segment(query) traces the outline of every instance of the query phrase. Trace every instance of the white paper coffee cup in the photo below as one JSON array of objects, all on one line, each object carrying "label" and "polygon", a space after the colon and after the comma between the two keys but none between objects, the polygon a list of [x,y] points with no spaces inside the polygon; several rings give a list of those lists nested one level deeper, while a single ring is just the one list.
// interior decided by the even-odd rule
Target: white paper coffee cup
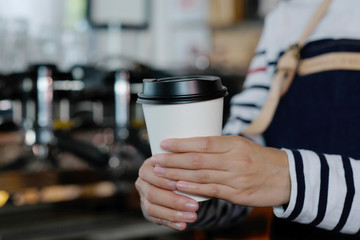
[{"label": "white paper coffee cup", "polygon": [[[152,154],[161,153],[165,152],[160,146],[161,141],[168,138],[183,138],[213,136],[220,136],[222,131],[223,109],[223,100],[227,93],[227,89],[221,85],[221,81],[218,77],[208,76],[190,76],[186,77],[157,79],[145,79],[143,85],[143,92],[139,94],[138,102],[142,104]],[[205,197],[182,193],[177,191],[177,193],[188,196],[199,202],[210,199]]]}]

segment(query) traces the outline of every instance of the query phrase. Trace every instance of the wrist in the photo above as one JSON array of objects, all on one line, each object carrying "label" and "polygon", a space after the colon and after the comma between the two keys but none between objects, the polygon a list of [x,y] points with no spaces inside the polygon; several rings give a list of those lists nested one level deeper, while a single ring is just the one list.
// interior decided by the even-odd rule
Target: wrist
[{"label": "wrist", "polygon": [[287,153],[283,150],[272,148],[266,147],[266,159],[273,165],[274,169],[274,185],[275,187],[274,192],[274,196],[276,196],[276,200],[274,205],[281,205],[288,204],[290,200],[291,190],[291,179],[290,174],[288,157]]}]

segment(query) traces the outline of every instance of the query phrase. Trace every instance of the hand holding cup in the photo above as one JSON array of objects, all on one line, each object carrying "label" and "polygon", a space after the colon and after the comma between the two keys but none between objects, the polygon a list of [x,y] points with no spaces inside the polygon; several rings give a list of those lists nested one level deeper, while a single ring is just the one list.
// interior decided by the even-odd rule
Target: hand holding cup
[{"label": "hand holding cup", "polygon": [[[227,89],[222,84],[220,78],[213,76],[189,76],[185,77],[178,77],[158,79],[145,79],[143,82],[143,92],[139,93],[138,102],[142,104],[147,129],[149,137],[152,154],[168,152],[160,147],[160,142],[165,139],[170,138],[183,138],[207,136],[220,136],[222,131],[223,105],[223,99],[227,94]],[[209,198],[187,194],[186,195],[198,201],[203,201]],[[184,193],[176,192],[180,194]]]}]

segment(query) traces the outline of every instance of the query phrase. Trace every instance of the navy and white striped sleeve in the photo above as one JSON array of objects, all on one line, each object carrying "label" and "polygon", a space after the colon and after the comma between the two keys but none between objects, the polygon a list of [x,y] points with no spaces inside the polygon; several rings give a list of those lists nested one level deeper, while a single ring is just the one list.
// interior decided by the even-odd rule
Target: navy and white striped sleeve
[{"label": "navy and white striped sleeve", "polygon": [[280,207],[274,207],[274,214],[278,217],[305,224],[309,224],[320,228],[348,234],[360,235],[360,160],[338,155],[321,154],[306,150],[290,150],[284,149],[288,155],[291,181],[291,192],[290,201],[286,208]]},{"label": "navy and white striped sleeve", "polygon": [[275,64],[273,64],[268,60],[266,47],[264,44],[264,36],[262,36],[259,43],[255,54],[250,64],[248,72],[241,92],[233,96],[230,102],[230,115],[224,127],[223,132],[224,135],[238,135],[247,128],[248,125],[256,118],[267,99],[271,82],[275,68]]},{"label": "navy and white striped sleeve", "polygon": [[200,207],[197,213],[197,219],[195,222],[188,225],[188,229],[213,229],[211,230],[225,228],[233,226],[241,222],[247,215],[252,208],[244,206],[234,204],[224,200],[214,198],[207,201],[201,202],[199,203]]}]

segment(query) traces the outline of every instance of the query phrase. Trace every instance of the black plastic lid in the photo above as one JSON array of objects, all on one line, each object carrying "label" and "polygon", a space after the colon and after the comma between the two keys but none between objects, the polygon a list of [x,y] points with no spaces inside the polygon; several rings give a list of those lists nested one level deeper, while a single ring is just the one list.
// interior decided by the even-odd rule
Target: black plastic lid
[{"label": "black plastic lid", "polygon": [[143,91],[138,94],[137,102],[143,104],[170,104],[189,103],[209,100],[223,97],[228,94],[226,87],[222,85],[220,78],[216,76],[186,76],[182,77],[175,77],[156,79],[143,79]]}]

